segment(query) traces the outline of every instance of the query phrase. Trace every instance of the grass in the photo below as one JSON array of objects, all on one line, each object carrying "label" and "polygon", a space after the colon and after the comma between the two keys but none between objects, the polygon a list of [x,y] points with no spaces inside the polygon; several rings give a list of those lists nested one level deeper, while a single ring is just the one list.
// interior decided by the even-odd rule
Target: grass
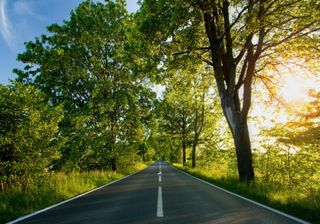
[{"label": "grass", "polygon": [[187,166],[183,166],[180,164],[172,164],[176,167],[192,175],[218,186],[240,195],[271,207],[307,221],[320,224],[320,197],[319,192],[309,192],[301,190],[301,188],[295,186],[289,187],[279,183],[266,183],[262,180],[256,177],[255,183],[250,185],[244,183],[240,183],[237,176],[235,174],[231,175],[225,175],[216,169],[197,168],[193,169]]},{"label": "grass", "polygon": [[52,174],[48,177],[48,179],[38,186],[32,186],[26,191],[21,191],[17,188],[13,188],[9,190],[0,191],[0,223],[4,223],[15,219],[41,209],[75,196],[113,181],[124,177],[124,176],[142,169],[146,167],[146,165],[138,162],[135,166],[120,172],[104,171],[74,172],[66,174],[61,172]]}]

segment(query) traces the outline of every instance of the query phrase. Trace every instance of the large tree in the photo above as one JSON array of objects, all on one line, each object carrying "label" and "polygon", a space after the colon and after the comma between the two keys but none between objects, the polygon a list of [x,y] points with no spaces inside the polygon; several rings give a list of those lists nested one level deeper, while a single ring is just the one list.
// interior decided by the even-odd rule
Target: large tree
[{"label": "large tree", "polygon": [[[62,151],[62,158],[57,165],[72,169],[77,168],[87,169],[98,168],[111,168],[115,171],[120,162],[119,158],[135,156],[143,137],[143,118],[149,111],[151,94],[146,86],[147,82],[142,74],[137,71],[141,61],[137,56],[136,45],[133,29],[134,25],[131,15],[126,11],[125,2],[121,0],[102,3],[87,0],[79,5],[75,11],[71,12],[70,20],[64,21],[63,25],[53,24],[48,27],[49,34],[26,43],[26,49],[17,59],[26,64],[24,70],[16,70],[19,82],[31,84],[44,92],[47,96],[49,103],[55,106],[63,104],[65,116],[61,124],[60,130],[62,135],[67,137],[68,141]],[[134,158],[130,158],[126,161],[134,161]]]},{"label": "large tree", "polygon": [[319,52],[319,45],[314,45],[314,39],[318,37],[319,25],[319,3],[315,0],[286,0],[282,1],[274,0],[248,0],[244,1],[234,0],[191,0],[185,1],[177,0],[173,1],[165,0],[144,0],[140,12],[140,26],[146,39],[151,38],[150,45],[160,45],[158,53],[166,56],[162,58],[164,62],[173,57],[181,57],[184,61],[196,56],[206,62],[213,68],[213,73],[219,92],[223,112],[233,136],[237,156],[239,177],[241,181],[252,181],[254,177],[250,139],[248,127],[248,115],[251,103],[252,87],[254,78],[260,76],[267,66],[276,64],[287,47],[289,53],[285,56],[310,57],[310,52],[314,53]]}]

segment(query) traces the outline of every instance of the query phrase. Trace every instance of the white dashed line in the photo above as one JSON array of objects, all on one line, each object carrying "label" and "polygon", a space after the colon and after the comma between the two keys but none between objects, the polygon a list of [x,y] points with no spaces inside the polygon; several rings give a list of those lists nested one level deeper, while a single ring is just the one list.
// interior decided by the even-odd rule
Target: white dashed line
[{"label": "white dashed line", "polygon": [[[163,210],[163,204],[162,191],[162,187],[160,186],[158,187],[158,191],[157,208],[157,217],[164,217]],[[161,163],[159,163],[159,172],[157,173],[159,180],[159,186],[162,181],[162,170]]]},{"label": "white dashed line", "polygon": [[157,217],[161,217],[165,216],[163,214],[163,208],[162,193],[162,189],[160,185],[158,188],[158,194],[157,209]]}]

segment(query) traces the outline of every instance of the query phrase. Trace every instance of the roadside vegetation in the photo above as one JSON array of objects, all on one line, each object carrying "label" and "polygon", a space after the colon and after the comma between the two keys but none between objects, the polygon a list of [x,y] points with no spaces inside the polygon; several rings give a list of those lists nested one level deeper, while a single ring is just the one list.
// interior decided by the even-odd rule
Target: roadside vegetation
[{"label": "roadside vegetation", "polygon": [[56,173],[52,173],[37,183],[30,186],[27,190],[23,190],[17,186],[10,189],[6,189],[0,192],[0,223],[11,221],[17,218],[31,213],[49,206],[55,204],[106,184],[121,178],[127,175],[138,171],[146,167],[146,164],[142,163],[138,163],[128,168],[117,171],[99,170],[101,171],[73,171],[69,173],[60,172]]},{"label": "roadside vegetation", "polygon": [[173,163],[174,166],[194,176],[220,187],[260,203],[307,221],[314,223],[320,223],[319,211],[320,207],[319,198],[319,193],[307,190],[301,186],[296,186],[288,187],[281,182],[275,183],[276,182],[269,183],[264,181],[263,178],[256,178],[255,182],[249,185],[239,182],[236,173],[228,176],[221,172],[221,168],[217,167],[211,167],[210,169],[202,167],[192,168],[188,165],[184,166],[178,163]]}]

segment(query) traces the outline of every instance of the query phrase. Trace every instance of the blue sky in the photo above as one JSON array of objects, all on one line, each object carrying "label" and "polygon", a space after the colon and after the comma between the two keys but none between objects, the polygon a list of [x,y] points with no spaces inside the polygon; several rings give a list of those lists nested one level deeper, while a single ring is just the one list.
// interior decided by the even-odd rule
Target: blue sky
[{"label": "blue sky", "polygon": [[[68,19],[71,10],[76,8],[79,3],[83,2],[83,0],[0,0],[0,84],[9,84],[9,79],[13,79],[16,77],[12,72],[12,68],[23,68],[22,64],[16,61],[17,54],[24,51],[24,42],[32,40],[36,37],[46,32],[46,27],[53,23],[61,24],[63,20]],[[129,12],[133,12],[138,9],[137,0],[127,0],[127,8]]]}]

